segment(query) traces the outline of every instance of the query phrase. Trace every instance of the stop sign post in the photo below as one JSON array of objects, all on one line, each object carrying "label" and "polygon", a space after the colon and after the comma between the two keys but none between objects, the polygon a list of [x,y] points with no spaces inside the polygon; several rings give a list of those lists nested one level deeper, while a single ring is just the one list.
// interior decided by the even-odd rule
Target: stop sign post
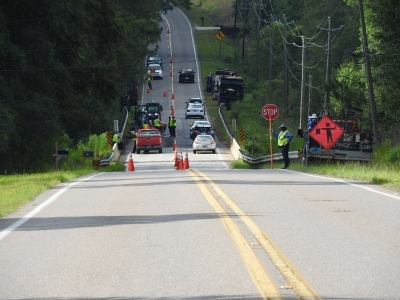
[{"label": "stop sign post", "polygon": [[273,158],[272,147],[273,149],[272,140],[272,120],[276,119],[277,118],[279,114],[279,110],[277,106],[274,104],[266,104],[262,109],[262,116],[267,120],[269,120],[270,143],[270,153],[271,169],[273,169]]}]

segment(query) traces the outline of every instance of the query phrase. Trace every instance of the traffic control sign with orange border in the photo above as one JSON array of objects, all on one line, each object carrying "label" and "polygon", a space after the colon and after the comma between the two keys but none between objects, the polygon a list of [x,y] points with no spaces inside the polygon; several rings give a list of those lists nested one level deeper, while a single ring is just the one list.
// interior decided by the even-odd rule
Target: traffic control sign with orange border
[{"label": "traffic control sign with orange border", "polygon": [[340,138],[344,134],[344,130],[327,116],[323,116],[310,132],[309,135],[311,137],[324,148],[329,151],[332,147]]}]

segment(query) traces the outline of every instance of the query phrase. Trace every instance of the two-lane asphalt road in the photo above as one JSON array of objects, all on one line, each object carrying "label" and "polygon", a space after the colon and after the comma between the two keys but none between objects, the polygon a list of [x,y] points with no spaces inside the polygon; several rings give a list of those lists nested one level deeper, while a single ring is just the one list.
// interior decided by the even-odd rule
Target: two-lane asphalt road
[{"label": "two-lane asphalt road", "polygon": [[[135,172],[102,173],[92,174],[55,187],[43,193],[18,211],[0,219],[0,299],[249,299],[399,299],[400,283],[397,279],[400,275],[400,195],[393,191],[362,182],[345,181],[286,170],[234,170],[229,167],[233,159],[228,149],[220,146],[220,154],[190,154],[190,170],[177,170],[173,169],[171,138],[166,136],[164,140],[167,144],[164,153],[134,154]],[[174,76],[155,81],[153,90],[145,95],[145,101],[153,99],[168,109],[170,97],[163,97],[163,89],[175,94],[176,114],[178,118],[178,147],[191,149],[188,135],[189,123],[183,117],[183,105],[186,98],[202,95],[197,83],[201,80],[200,74],[195,84],[178,84],[174,62],[164,64],[164,75],[174,68]],[[195,51],[184,43],[191,41],[191,26],[178,9],[167,14],[163,26],[171,31],[169,38],[165,30],[160,45],[160,54],[165,62],[171,50],[173,59],[192,68],[196,66]],[[161,46],[170,38],[170,46]]]}]

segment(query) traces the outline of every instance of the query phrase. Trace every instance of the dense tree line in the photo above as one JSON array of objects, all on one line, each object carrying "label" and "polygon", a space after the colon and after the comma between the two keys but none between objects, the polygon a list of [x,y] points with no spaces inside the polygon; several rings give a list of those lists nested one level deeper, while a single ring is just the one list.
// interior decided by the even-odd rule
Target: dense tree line
[{"label": "dense tree line", "polygon": [[[259,1],[238,0],[238,26],[245,29],[246,37],[245,58],[242,72],[246,73],[246,91],[252,94],[252,101],[262,107],[269,98],[281,107],[286,119],[290,121],[292,126],[298,126],[302,82],[304,87],[303,102],[303,129],[306,125],[309,98],[311,103],[310,113],[323,113],[326,100],[330,112],[357,107],[363,110],[363,129],[372,133],[370,99],[367,86],[360,20],[359,0],[280,0],[262,1],[263,5],[259,7]],[[398,95],[400,91],[399,78],[399,37],[400,29],[398,1],[392,0],[385,1],[363,0],[373,78],[374,90],[378,115],[378,124],[382,141],[388,139],[394,144],[399,143],[400,139],[398,125],[400,110],[398,103]],[[285,55],[289,85],[288,94],[286,100],[284,93]],[[236,1],[232,1],[232,12],[234,12]],[[301,79],[304,68],[305,78]]]},{"label": "dense tree line", "polygon": [[159,24],[161,17],[160,13],[172,9],[174,4],[189,9],[190,0],[156,0],[143,2],[130,0],[20,0],[3,0],[0,5],[0,169],[2,174],[23,171],[27,172],[45,169],[53,158],[55,142],[65,135],[73,141],[85,140],[91,134],[98,134],[111,129],[115,113],[119,111],[119,99],[122,87],[144,74],[144,57],[149,54],[149,46],[158,42],[161,32]]}]

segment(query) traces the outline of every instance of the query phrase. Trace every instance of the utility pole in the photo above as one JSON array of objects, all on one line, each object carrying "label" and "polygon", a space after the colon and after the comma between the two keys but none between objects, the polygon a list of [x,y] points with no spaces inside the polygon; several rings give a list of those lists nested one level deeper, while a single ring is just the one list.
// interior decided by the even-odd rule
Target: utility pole
[{"label": "utility pole", "polygon": [[[343,26],[340,27],[335,29],[331,29],[331,20],[329,16],[328,19],[328,29],[322,28],[318,26],[317,27],[322,30],[327,30],[328,34],[327,54],[327,58],[326,75],[326,86],[330,81],[330,54],[331,32],[333,31],[340,30]],[[325,92],[324,115],[328,115],[329,97],[329,92],[328,87],[327,85],[325,91]]]},{"label": "utility pole", "polygon": [[301,92],[300,111],[300,117],[299,128],[301,132],[302,127],[303,111],[303,106],[304,100],[305,94],[304,96],[305,88],[304,90],[305,84],[305,58],[306,52],[305,41],[305,37],[303,36],[301,36],[302,40],[302,69],[301,88]]},{"label": "utility pole", "polygon": [[311,112],[312,96],[312,75],[309,75],[309,96],[308,111],[308,116],[311,116]]},{"label": "utility pole", "polygon": [[238,0],[236,0],[235,5],[235,11],[234,26],[233,40],[235,43],[236,33],[236,28],[237,28],[236,26],[237,16]]},{"label": "utility pole", "polygon": [[246,8],[242,3],[242,12],[244,15],[244,20],[243,33],[242,50],[242,62],[244,61],[244,57],[245,43],[245,38],[246,24],[248,11],[247,2],[246,0]]},{"label": "utility pole", "polygon": [[288,72],[287,51],[287,47],[286,32],[288,23],[287,23],[285,15],[283,14],[284,23],[283,40],[283,56],[284,54],[283,60],[283,64],[284,84],[284,101],[286,105],[284,112],[284,116],[285,120],[288,117],[289,107],[290,106],[289,101],[289,83]]},{"label": "utility pole", "polygon": [[262,0],[260,0],[259,8],[258,19],[257,37],[257,43],[256,56],[255,73],[255,78],[256,84],[258,81],[258,73],[259,55],[259,50],[260,32],[261,14]]},{"label": "utility pole", "polygon": [[363,42],[363,48],[365,56],[365,63],[367,82],[368,86],[368,90],[370,101],[370,105],[373,129],[374,139],[380,143],[381,142],[381,138],[379,134],[377,119],[377,113],[374,92],[370,62],[369,57],[369,51],[367,37],[365,21],[364,16],[363,1],[359,0],[360,20],[361,22]]},{"label": "utility pole", "polygon": [[272,61],[273,51],[273,43],[274,19],[272,14],[271,13],[271,18],[270,35],[270,48],[269,65],[269,91],[271,94],[272,86],[272,65],[273,59]]}]

